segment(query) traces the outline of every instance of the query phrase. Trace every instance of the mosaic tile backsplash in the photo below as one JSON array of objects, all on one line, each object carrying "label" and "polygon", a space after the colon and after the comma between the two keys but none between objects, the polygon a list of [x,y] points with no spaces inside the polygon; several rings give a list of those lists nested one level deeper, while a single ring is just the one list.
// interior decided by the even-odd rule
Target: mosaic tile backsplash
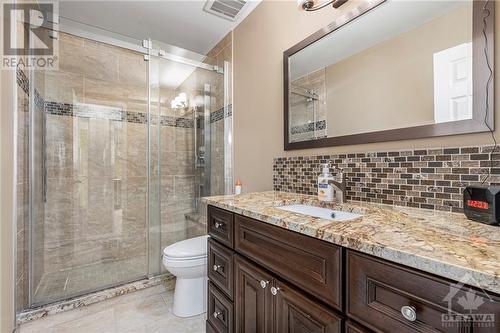
[{"label": "mosaic tile backsplash", "polygon": [[321,164],[328,163],[331,169],[335,167],[341,168],[348,177],[347,200],[387,204],[445,211],[462,212],[463,207],[462,198],[463,189],[469,185],[500,185],[500,146],[494,151],[493,146],[466,147],[408,150],[312,156],[286,157],[275,158],[273,162],[273,190],[314,195],[317,195],[317,178],[321,171]]}]

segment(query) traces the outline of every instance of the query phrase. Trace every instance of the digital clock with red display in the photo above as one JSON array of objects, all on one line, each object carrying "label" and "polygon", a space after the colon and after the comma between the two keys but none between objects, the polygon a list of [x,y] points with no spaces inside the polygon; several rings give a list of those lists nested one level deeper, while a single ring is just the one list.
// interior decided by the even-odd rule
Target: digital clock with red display
[{"label": "digital clock with red display", "polygon": [[469,186],[464,189],[463,197],[464,215],[471,220],[488,224],[493,225],[499,224],[500,218],[500,186]]},{"label": "digital clock with red display", "polygon": [[467,206],[482,209],[488,209],[488,202],[476,200],[467,200]]}]

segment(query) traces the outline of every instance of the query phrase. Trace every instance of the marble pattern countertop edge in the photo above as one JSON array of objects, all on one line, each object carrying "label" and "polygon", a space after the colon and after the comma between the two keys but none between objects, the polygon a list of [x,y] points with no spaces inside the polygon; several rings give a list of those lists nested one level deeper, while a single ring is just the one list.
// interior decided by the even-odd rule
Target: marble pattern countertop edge
[{"label": "marble pattern countertop edge", "polygon": [[[202,198],[205,203],[290,230],[409,267],[474,286],[500,295],[500,227],[487,225],[468,220],[463,214],[396,206],[351,201],[345,204],[333,203],[329,204],[321,202],[314,196],[284,192],[269,191],[238,195],[216,196]],[[347,221],[333,221],[290,212],[275,208],[289,204],[306,204],[364,214],[363,217]]]}]

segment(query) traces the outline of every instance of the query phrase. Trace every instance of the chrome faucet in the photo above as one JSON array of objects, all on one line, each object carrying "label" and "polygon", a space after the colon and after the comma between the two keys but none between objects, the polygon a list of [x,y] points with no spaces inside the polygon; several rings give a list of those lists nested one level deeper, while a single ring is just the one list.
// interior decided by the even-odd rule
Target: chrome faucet
[{"label": "chrome faucet", "polygon": [[346,203],[347,191],[347,177],[343,170],[339,168],[336,168],[338,171],[335,177],[338,179],[339,177],[342,181],[332,180],[328,181],[329,184],[333,186],[339,191],[340,191],[340,202],[342,203]]}]

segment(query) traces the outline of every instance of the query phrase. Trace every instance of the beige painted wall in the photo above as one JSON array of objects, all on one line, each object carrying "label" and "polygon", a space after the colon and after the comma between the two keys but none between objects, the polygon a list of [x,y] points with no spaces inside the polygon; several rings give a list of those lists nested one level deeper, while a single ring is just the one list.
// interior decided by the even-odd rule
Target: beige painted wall
[{"label": "beige painted wall", "polygon": [[[264,0],[246,19],[235,28],[233,40],[234,46],[234,81],[233,85],[235,168],[235,177],[242,180],[244,192],[272,190],[272,162],[274,157],[324,154],[410,148],[464,146],[491,143],[491,137],[486,133],[414,140],[410,140],[316,149],[300,150],[285,152],[283,148],[283,84],[282,61],[283,51],[334,20],[338,15],[342,15],[349,7],[344,5],[339,11],[328,8],[315,12],[309,13],[297,10],[296,1],[278,1]],[[500,33],[496,34],[496,64],[500,58]],[[500,95],[500,80],[497,75],[495,84],[496,96]],[[500,22],[500,6],[496,6],[496,23]],[[497,128],[499,123],[500,111],[496,111]],[[499,130],[495,135],[500,139]],[[355,5],[352,1],[347,5]]]},{"label": "beige painted wall", "polygon": [[472,41],[472,5],[467,3],[427,23],[367,49],[339,62],[326,67],[326,102],[328,107],[327,118],[328,137],[430,124],[434,124],[434,77],[433,54],[458,45]]}]

